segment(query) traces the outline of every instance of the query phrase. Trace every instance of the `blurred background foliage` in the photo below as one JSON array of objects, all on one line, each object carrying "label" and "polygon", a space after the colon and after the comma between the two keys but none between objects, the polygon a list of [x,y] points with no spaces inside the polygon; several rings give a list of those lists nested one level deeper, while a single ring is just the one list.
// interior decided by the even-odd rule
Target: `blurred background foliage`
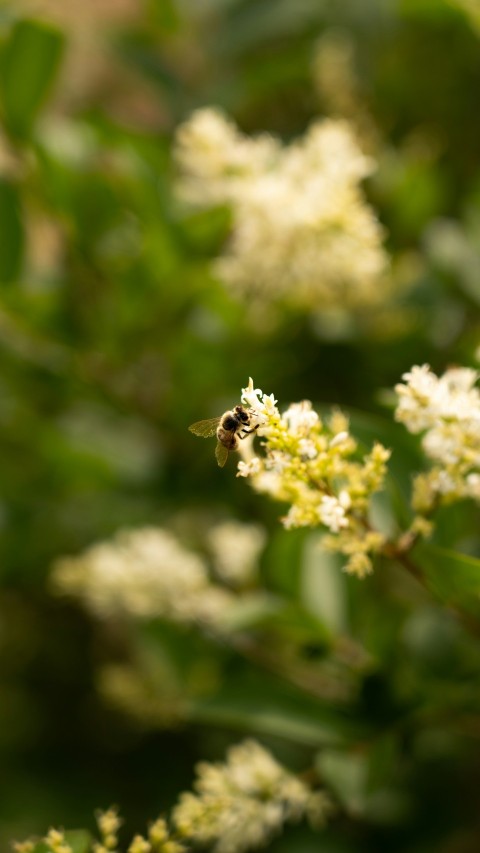
[{"label": "blurred background foliage", "polygon": [[[398,517],[408,517],[409,472],[421,466],[416,442],[391,421],[385,393],[412,364],[428,361],[436,371],[451,363],[471,364],[480,335],[480,111],[480,40],[474,4],[442,0],[109,0],[59,4],[52,0],[15,0],[0,9],[0,527],[0,845],[54,825],[92,828],[94,808],[118,802],[126,819],[125,836],[139,830],[190,786],[194,761],[221,757],[227,744],[247,734],[260,737],[295,771],[314,765],[342,808],[322,837],[303,827],[289,830],[270,849],[300,853],[389,850],[467,853],[480,845],[478,644],[449,612],[394,566],[381,566],[365,583],[346,576],[315,547],[315,534],[280,529],[279,510],[214,463],[213,444],[201,444],[186,429],[192,421],[219,414],[235,403],[249,376],[283,405],[307,397],[320,407],[338,403],[352,413],[352,431],[369,445],[375,436],[394,449],[391,487]],[[401,293],[369,319],[352,317],[338,327],[321,313],[281,309],[257,316],[224,288],[210,267],[229,230],[228,210],[185,211],[175,199],[171,145],[175,127],[198,106],[219,105],[247,132],[271,131],[289,142],[320,115],[346,116],[379,166],[364,188],[383,225]],[[273,654],[261,656],[161,620],[101,622],[51,593],[49,575],[53,561],[131,526],[160,525],[174,531],[187,547],[203,551],[203,530],[223,519],[261,523],[269,536],[259,569],[263,587],[284,603],[237,617]],[[472,505],[443,511],[436,542],[479,555],[478,513]],[[348,57],[347,82],[343,87],[338,56]],[[448,576],[453,564],[437,555],[436,566]],[[120,665],[124,703],[114,701]],[[314,679],[315,695],[303,688]]]}]

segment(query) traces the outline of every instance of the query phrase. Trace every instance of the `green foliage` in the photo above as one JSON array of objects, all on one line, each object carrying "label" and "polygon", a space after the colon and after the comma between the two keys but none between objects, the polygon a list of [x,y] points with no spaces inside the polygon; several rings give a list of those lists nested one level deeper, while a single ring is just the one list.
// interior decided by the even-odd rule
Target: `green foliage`
[{"label": "green foliage", "polygon": [[30,135],[36,117],[46,98],[57,72],[62,52],[64,40],[60,32],[40,22],[20,19],[12,28],[11,32],[2,46],[0,56],[0,97],[6,129],[15,137],[24,138]]},{"label": "green foliage", "polygon": [[[478,276],[480,258],[478,137],[479,131],[480,42],[461,6],[428,0],[419,3],[217,0],[205,3],[150,0],[122,19],[112,3],[97,21],[95,8],[29,18],[28,3],[5,7],[0,18],[0,525],[0,811],[0,848],[14,838],[43,837],[50,825],[88,827],[65,835],[75,853],[90,851],[95,808],[117,802],[125,818],[122,845],[171,807],[180,792],[191,788],[195,761],[222,759],[227,745],[247,735],[261,739],[293,772],[306,772],[330,791],[339,809],[324,835],[296,826],[267,848],[280,853],[477,850],[478,846],[480,551],[478,504],[464,502],[438,511],[431,540],[377,559],[374,574],[361,581],[342,572],[342,560],[323,550],[317,531],[282,529],[279,519],[286,511],[236,478],[233,454],[222,471],[215,463],[214,440],[202,442],[187,432],[190,422],[218,415],[235,404],[249,378],[279,399],[279,409],[307,397],[322,414],[337,405],[346,411],[363,454],[378,440],[393,451],[385,491],[375,497],[370,520],[394,543],[412,522],[411,479],[426,464],[419,440],[393,421],[392,387],[412,365],[427,362],[439,373],[452,364],[473,364],[480,331]],[[324,37],[341,32],[352,49],[356,113],[348,116],[379,169],[365,184],[366,197],[379,214],[399,291],[378,310],[338,317],[317,304],[309,311],[240,301],[225,286],[212,265],[232,232],[232,212],[222,205],[195,211],[179,201],[171,145],[177,124],[199,106],[221,105],[248,134],[266,131],[290,142],[320,116],[342,112],[314,77],[314,59]],[[51,575],[54,562],[112,536],[120,529],[161,525],[217,572],[206,543],[212,526],[226,520],[260,523],[268,535],[256,578],[224,616],[222,630],[119,615],[103,619],[53,593]]]},{"label": "green foliage", "polygon": [[19,195],[18,188],[13,181],[6,179],[0,179],[0,228],[2,236],[0,244],[0,283],[5,284],[17,280],[20,274],[23,257],[24,237]]},{"label": "green foliage", "polygon": [[449,605],[462,608],[479,616],[480,612],[480,560],[472,556],[459,553],[451,550],[430,545],[423,544],[415,550],[415,559],[424,571],[427,582],[439,599]]}]

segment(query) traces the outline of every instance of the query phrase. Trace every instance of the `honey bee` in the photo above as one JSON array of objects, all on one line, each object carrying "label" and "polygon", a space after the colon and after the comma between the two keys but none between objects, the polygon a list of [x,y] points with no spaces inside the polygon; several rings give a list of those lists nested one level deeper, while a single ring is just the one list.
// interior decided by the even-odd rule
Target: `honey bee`
[{"label": "honey bee", "polygon": [[230,451],[235,450],[238,446],[238,439],[242,440],[248,435],[254,432],[258,426],[251,427],[251,415],[243,406],[239,405],[219,417],[198,421],[190,426],[189,430],[196,435],[207,438],[216,435],[217,441],[215,455],[219,466],[224,467]]}]

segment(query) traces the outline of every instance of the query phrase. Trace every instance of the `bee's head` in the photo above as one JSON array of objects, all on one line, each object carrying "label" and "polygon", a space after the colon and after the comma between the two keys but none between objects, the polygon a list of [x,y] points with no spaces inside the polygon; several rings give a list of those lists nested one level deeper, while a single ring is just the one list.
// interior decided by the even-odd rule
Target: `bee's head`
[{"label": "bee's head", "polygon": [[250,416],[243,406],[237,405],[234,410],[237,417],[241,422],[245,424],[249,424],[250,420]]}]

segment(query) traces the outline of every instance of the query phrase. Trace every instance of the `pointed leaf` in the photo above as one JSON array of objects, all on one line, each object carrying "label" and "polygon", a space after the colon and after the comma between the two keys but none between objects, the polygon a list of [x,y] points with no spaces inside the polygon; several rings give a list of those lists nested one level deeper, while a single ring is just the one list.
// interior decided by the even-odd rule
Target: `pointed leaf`
[{"label": "pointed leaf", "polygon": [[6,126],[13,136],[24,138],[29,135],[38,112],[53,82],[63,52],[64,38],[60,32],[46,24],[30,20],[20,20],[14,27],[0,57],[0,94]]}]

